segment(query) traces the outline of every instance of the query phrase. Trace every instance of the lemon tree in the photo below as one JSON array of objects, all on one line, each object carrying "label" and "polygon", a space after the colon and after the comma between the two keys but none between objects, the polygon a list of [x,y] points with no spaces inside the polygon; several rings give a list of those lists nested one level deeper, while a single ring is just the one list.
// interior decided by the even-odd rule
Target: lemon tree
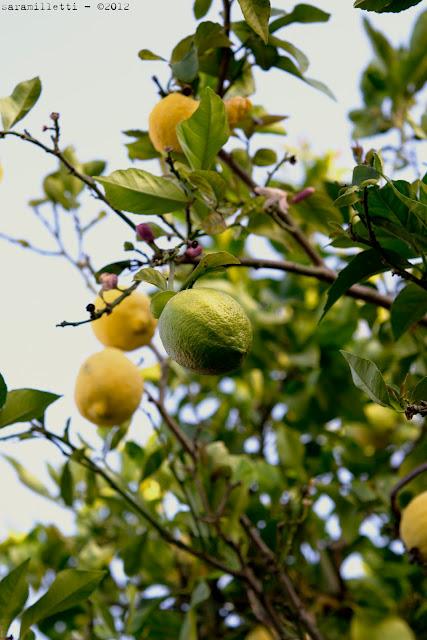
[{"label": "lemon tree", "polygon": [[[336,166],[334,149],[319,156],[306,145],[290,146],[285,121],[295,115],[285,101],[296,82],[304,82],[308,102],[314,90],[334,98],[321,76],[312,78],[308,56],[292,42],[295,24],[310,38],[310,24],[332,38],[335,21],[316,5],[272,6],[268,0],[187,0],[181,10],[193,12],[195,27],[168,52],[138,51],[143,71],[157,64],[147,121],[124,123],[129,161],[107,175],[105,160],[80,158],[78,141],[67,147],[67,119],[52,111],[46,131],[36,136],[42,79],[21,80],[0,103],[0,140],[33,147],[53,163],[50,172],[41,178],[42,194],[31,194],[29,206],[50,232],[51,247],[39,247],[29,238],[0,236],[27,251],[64,256],[78,271],[87,290],[86,311],[75,304],[75,317],[64,319],[62,294],[55,295],[51,311],[58,314],[58,346],[71,335],[96,335],[101,351],[86,354],[80,371],[70,370],[77,410],[60,425],[60,393],[53,370],[51,389],[9,389],[7,370],[0,377],[0,439],[23,447],[40,438],[56,449],[57,457],[42,480],[12,455],[7,458],[22,485],[74,514],[75,533],[36,523],[30,531],[0,540],[0,638],[98,640],[357,640],[426,638],[427,498],[427,358],[427,179],[422,161],[427,130],[422,94],[426,84],[427,13],[417,0],[361,0],[354,3],[354,24],[361,16],[373,58],[360,75],[361,100],[348,115],[352,129],[354,165],[349,172]],[[411,9],[414,16],[414,29],[395,44],[381,29],[382,14]],[[278,105],[264,108],[263,73],[275,74]],[[111,243],[114,224],[127,238],[106,261],[102,233]],[[100,210],[89,220],[85,205],[90,199]],[[96,227],[98,244],[90,240]],[[1,162],[7,167],[7,146]],[[3,314],[14,312],[4,303]]]}]

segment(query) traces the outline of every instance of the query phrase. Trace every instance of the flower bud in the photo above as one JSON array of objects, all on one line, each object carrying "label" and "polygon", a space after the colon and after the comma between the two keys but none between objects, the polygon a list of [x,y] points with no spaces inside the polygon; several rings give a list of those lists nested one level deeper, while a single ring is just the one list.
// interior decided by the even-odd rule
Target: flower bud
[{"label": "flower bud", "polygon": [[153,232],[149,224],[143,223],[136,225],[136,228],[137,238],[148,243],[149,243],[153,242],[155,237]]},{"label": "flower bud", "polygon": [[201,245],[195,241],[190,245],[189,244],[185,253],[186,257],[190,258],[192,259],[197,257],[200,256],[203,251],[203,249]]},{"label": "flower bud", "polygon": [[297,204],[310,197],[315,193],[315,188],[313,187],[307,187],[292,197],[291,202],[293,204]]},{"label": "flower bud", "polygon": [[101,284],[102,288],[103,291],[107,291],[109,290],[116,289],[118,284],[118,276],[115,274],[107,273],[103,273],[99,276],[99,280]]},{"label": "flower bud", "polygon": [[54,122],[59,120],[60,114],[57,112],[52,112],[50,115],[50,117]]}]

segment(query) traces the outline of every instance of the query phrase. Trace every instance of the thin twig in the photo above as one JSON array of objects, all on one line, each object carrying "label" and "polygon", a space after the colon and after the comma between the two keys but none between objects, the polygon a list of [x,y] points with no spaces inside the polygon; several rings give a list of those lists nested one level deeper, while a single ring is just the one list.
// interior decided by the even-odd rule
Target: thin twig
[{"label": "thin twig", "polygon": [[416,477],[427,471],[427,461],[414,469],[397,482],[390,493],[391,508],[395,519],[396,526],[396,530],[398,531],[401,515],[400,509],[398,503],[398,494],[404,486],[405,486],[410,482]]}]

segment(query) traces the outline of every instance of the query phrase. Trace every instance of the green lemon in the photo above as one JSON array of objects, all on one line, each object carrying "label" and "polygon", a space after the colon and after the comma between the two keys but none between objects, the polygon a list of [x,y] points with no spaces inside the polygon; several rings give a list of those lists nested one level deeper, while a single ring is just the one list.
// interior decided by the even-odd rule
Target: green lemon
[{"label": "green lemon", "polygon": [[239,368],[252,343],[252,329],[249,319],[239,303],[227,294],[211,289],[201,287],[183,291],[171,298],[164,308],[159,321],[160,337],[167,353],[180,365],[197,373],[210,375],[223,374]]}]

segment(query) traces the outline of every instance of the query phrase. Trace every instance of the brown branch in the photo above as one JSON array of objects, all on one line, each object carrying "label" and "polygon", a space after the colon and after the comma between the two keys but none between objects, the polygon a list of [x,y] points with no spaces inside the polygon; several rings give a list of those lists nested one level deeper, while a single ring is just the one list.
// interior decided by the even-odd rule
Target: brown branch
[{"label": "brown branch", "polygon": [[136,226],[122,211],[114,207],[105,196],[101,190],[96,184],[92,177],[88,176],[79,172],[68,160],[54,144],[54,148],[49,147],[40,141],[30,135],[28,131],[21,133],[14,131],[0,131],[0,139],[4,138],[7,136],[13,136],[30,143],[40,148],[48,154],[58,158],[61,163],[69,170],[71,174],[82,182],[94,193],[97,198],[102,201],[111,209],[129,226],[134,230]]},{"label": "brown branch", "polygon": [[163,403],[154,397],[150,392],[146,390],[146,394],[149,400],[155,405],[164,421],[180,443],[185,451],[191,456],[194,461],[197,457],[197,452],[193,442],[188,437],[181,429],[179,425],[167,411]]},{"label": "brown branch", "polygon": [[288,575],[278,566],[276,557],[272,551],[263,540],[258,531],[247,516],[244,515],[239,519],[248,536],[277,575],[280,583],[284,589],[294,612],[310,637],[314,640],[323,640],[323,636],[320,633],[312,617],[305,609],[303,603],[297,593]]},{"label": "brown branch", "polygon": [[[223,50],[220,65],[217,88],[216,92],[221,97],[223,97],[225,93],[225,83],[227,76],[232,53],[231,49],[228,47]],[[231,27],[231,0],[223,0],[223,22],[225,35],[229,38]]]},{"label": "brown branch", "polygon": [[[233,268],[250,268],[259,269],[264,268],[277,270],[315,278],[320,281],[332,283],[337,279],[338,275],[336,272],[326,267],[309,266],[285,260],[281,261],[252,258],[240,258],[240,263],[236,264],[223,265],[224,267]],[[346,291],[345,295],[357,299],[382,307],[389,310],[393,301],[393,297],[380,294],[376,289],[362,285],[354,285]],[[179,258],[179,263],[184,264],[197,264],[200,259],[196,258],[192,259],[187,256],[183,256]],[[427,327],[427,317],[419,323]]]},{"label": "brown branch", "polygon": [[90,313],[90,318],[80,321],[63,321],[55,326],[58,327],[66,327],[70,326],[74,327],[93,322],[100,318],[106,314],[110,314],[115,307],[117,306],[137,288],[141,283],[141,281],[135,281],[130,287],[122,291],[121,295],[116,298],[113,302],[109,303],[105,303],[104,307],[98,311],[94,310]]},{"label": "brown branch", "polygon": [[[289,214],[278,207],[273,211],[282,222],[285,228],[304,251],[314,265],[319,266],[324,266],[323,260],[316,250],[311,244],[299,227],[297,227]],[[230,167],[235,174],[255,193],[258,186],[249,174],[237,164],[233,158],[228,152],[221,150],[218,155],[221,160]]]}]

